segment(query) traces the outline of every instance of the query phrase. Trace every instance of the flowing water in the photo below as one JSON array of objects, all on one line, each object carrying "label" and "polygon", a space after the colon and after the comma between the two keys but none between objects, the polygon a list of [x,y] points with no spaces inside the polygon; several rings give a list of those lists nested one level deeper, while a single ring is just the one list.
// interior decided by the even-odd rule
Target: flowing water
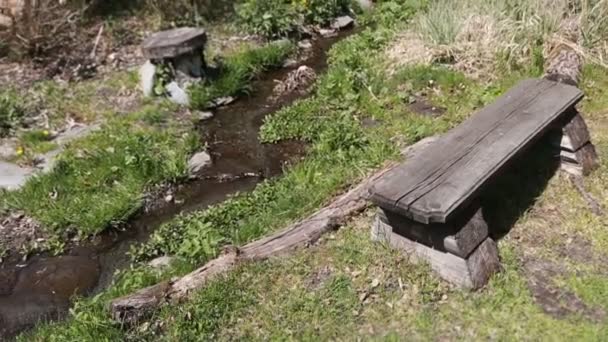
[{"label": "flowing water", "polygon": [[271,71],[253,83],[254,92],[248,97],[243,98],[231,105],[218,109],[212,119],[201,123],[198,128],[202,140],[207,143],[214,162],[212,166],[204,170],[202,178],[178,186],[174,196],[178,201],[160,206],[151,211],[136,215],[124,229],[105,232],[88,245],[72,248],[65,256],[53,257],[43,255],[34,257],[25,262],[6,262],[0,266],[0,340],[32,327],[39,320],[55,320],[65,316],[70,305],[70,299],[74,294],[87,295],[96,293],[108,286],[115,271],[128,265],[130,259],[126,253],[133,244],[145,241],[155,229],[180,213],[200,210],[224,200],[235,193],[249,191],[263,179],[280,175],[285,163],[301,157],[305,152],[305,145],[299,142],[285,142],[278,144],[261,144],[258,140],[259,129],[265,116],[288,105],[305,94],[294,92],[273,100],[272,95],[277,80],[284,79],[288,73],[301,65],[307,65],[319,73],[324,71],[327,66],[327,52],[334,43],[350,33],[345,33],[337,37],[315,40],[309,57],[292,67]]}]

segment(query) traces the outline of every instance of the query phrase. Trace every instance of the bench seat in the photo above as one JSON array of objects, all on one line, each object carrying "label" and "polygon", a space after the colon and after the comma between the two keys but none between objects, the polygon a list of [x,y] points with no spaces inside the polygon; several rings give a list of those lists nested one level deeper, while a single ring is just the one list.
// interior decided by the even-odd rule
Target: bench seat
[{"label": "bench seat", "polygon": [[576,87],[543,79],[530,79],[521,82],[493,103],[479,111],[411,159],[397,167],[380,179],[371,189],[372,201],[385,210],[391,211],[421,223],[445,223],[464,209],[471,200],[475,199],[481,189],[495,175],[515,156],[540,137],[583,98],[583,93]]}]

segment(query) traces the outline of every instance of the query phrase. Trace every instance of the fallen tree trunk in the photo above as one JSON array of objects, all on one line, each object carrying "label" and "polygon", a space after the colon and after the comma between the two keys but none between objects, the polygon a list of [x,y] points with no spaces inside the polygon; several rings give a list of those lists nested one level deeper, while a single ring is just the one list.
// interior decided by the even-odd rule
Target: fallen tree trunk
[{"label": "fallen tree trunk", "polygon": [[[183,277],[174,281],[165,282],[140,290],[132,294],[113,300],[110,304],[110,308],[113,318],[128,325],[136,324],[163,304],[179,302],[188,298],[190,294],[201,289],[212,279],[219,275],[229,271],[242,262],[263,260],[290,252],[298,248],[306,247],[316,242],[325,233],[334,229],[345,222],[348,218],[368,207],[369,189],[376,180],[396,165],[392,164],[367,178],[358,185],[325,207],[303,220],[292,225],[280,232],[260,240],[252,242],[240,248],[232,247],[227,247],[219,257],[209,262],[202,267]],[[432,137],[423,140],[405,149],[402,153],[407,157],[419,152],[437,138]]]},{"label": "fallen tree trunk", "polygon": [[[570,174],[569,178],[595,215],[602,216],[604,211],[598,201],[585,190],[581,177],[588,174],[599,166],[598,157],[585,121],[581,114],[574,108],[566,121],[561,125],[561,139],[557,142],[561,149],[559,156],[562,160],[562,169]],[[559,43],[548,56],[546,70],[544,78],[558,82],[564,83],[579,87],[583,64],[583,59],[575,49],[581,34],[578,22],[570,20],[563,23],[560,34],[565,40]]]}]

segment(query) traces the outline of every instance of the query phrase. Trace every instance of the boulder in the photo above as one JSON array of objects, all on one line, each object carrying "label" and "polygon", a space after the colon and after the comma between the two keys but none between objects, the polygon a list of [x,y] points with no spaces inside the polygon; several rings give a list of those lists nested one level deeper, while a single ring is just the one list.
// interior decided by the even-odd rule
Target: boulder
[{"label": "boulder", "polygon": [[149,59],[170,59],[189,54],[195,54],[203,51],[207,40],[206,30],[200,28],[184,27],[155,33],[149,37],[143,42],[142,49],[145,56]]},{"label": "boulder", "polygon": [[314,46],[313,45],[311,41],[307,39],[303,40],[298,43],[298,47],[305,50],[310,49]]},{"label": "boulder", "polygon": [[348,16],[342,16],[337,18],[332,22],[331,27],[335,30],[341,30],[349,28],[353,26],[355,21],[352,17]]},{"label": "boulder", "polygon": [[33,171],[29,169],[21,168],[20,166],[10,163],[0,161],[0,189],[14,190],[18,189],[24,185],[27,180],[33,173]]},{"label": "boulder", "polygon": [[207,152],[203,151],[192,156],[188,163],[188,169],[191,176],[195,176],[197,174],[203,169],[211,165],[212,161],[211,156]]},{"label": "boulder", "polygon": [[323,37],[328,38],[337,36],[338,32],[334,29],[324,29],[322,28],[318,30],[318,33]]},{"label": "boulder", "polygon": [[190,102],[190,99],[188,93],[183,89],[179,86],[177,82],[173,81],[173,82],[169,83],[165,88],[168,93],[169,93],[171,101],[177,104],[181,105],[188,106]]},{"label": "boulder", "polygon": [[157,269],[161,269],[166,268],[170,266],[173,260],[173,258],[168,256],[163,256],[154,259],[149,262],[148,265],[153,268]]},{"label": "boulder", "polygon": [[362,10],[367,11],[373,8],[373,2],[370,0],[356,0]]}]

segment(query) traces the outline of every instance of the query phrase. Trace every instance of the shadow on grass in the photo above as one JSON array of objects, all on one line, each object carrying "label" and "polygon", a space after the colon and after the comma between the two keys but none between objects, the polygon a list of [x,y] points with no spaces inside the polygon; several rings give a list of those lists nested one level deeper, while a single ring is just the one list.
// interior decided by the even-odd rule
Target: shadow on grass
[{"label": "shadow on grass", "polygon": [[503,171],[481,196],[484,217],[488,224],[491,236],[496,240],[502,238],[509,232],[520,217],[533,206],[537,199],[545,190],[549,181],[559,169],[559,152],[555,147],[551,146],[549,133],[536,142],[526,151],[511,162],[509,166]]}]

